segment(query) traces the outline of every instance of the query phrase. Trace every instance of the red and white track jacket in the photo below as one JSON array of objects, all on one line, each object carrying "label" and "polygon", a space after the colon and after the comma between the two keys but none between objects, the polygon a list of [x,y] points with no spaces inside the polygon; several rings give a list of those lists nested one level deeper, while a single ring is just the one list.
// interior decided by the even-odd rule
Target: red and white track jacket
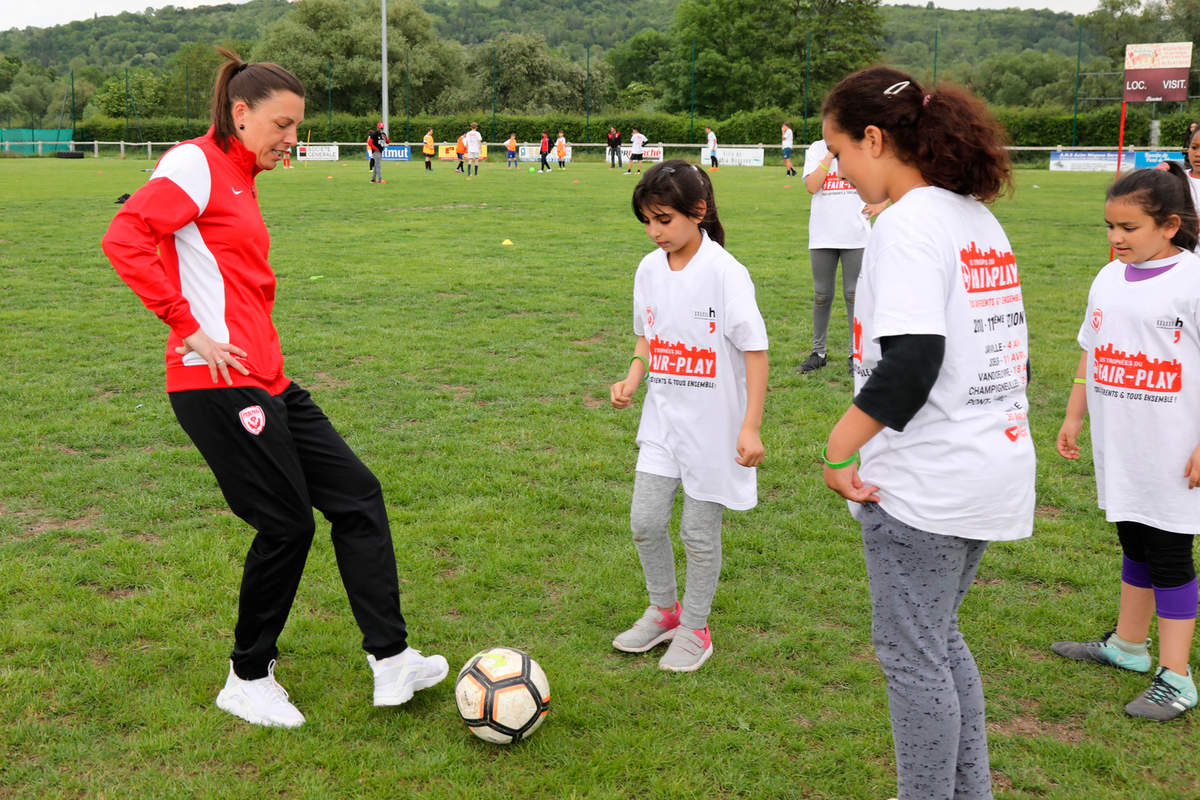
[{"label": "red and white track jacket", "polygon": [[242,360],[250,375],[228,370],[235,386],[257,386],[277,395],[291,383],[285,376],[280,342],[271,318],[277,281],[268,261],[269,235],[257,202],[254,178],[259,171],[255,156],[233,137],[226,152],[221,150],[210,129],[206,135],[177,145],[162,156],[148,182],[130,197],[111,222],[101,246],[120,276],[152,311],[170,327],[166,353],[166,387],[168,392],[225,387],[224,379],[214,385],[205,361],[193,351],[182,357],[174,351],[184,338],[201,329],[212,339],[237,345],[249,354]]}]

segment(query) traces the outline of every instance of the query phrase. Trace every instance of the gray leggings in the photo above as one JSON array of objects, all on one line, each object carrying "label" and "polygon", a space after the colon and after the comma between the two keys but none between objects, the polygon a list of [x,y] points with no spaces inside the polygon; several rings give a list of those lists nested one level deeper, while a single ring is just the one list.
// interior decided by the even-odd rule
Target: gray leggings
[{"label": "gray leggings", "polygon": [[992,800],[986,732],[984,698],[979,674],[971,653],[958,630],[957,611],[974,578],[987,542],[931,533],[903,524],[874,504],[865,505],[862,520],[862,531],[872,606],[872,640],[886,679],[901,800]]},{"label": "gray leggings", "polygon": [[850,331],[849,353],[853,352],[853,315],[856,283],[861,269],[863,249],[839,249],[817,248],[810,250],[810,256],[814,287],[813,330],[813,351],[825,354],[838,260],[842,261],[843,291]]},{"label": "gray leggings", "polygon": [[[669,524],[680,480],[636,470],[630,518],[634,541],[640,558],[651,603],[662,608],[673,607],[677,599],[674,555],[669,532]],[[684,492],[679,534],[687,557],[685,594],[682,602],[681,625],[692,630],[706,628],[721,566],[721,525],[724,506],[718,503],[694,499]]]},{"label": "gray leggings", "polygon": [[376,152],[372,154],[374,163],[372,174],[372,179],[378,182],[382,180],[382,174],[381,170],[382,168],[383,152]]}]

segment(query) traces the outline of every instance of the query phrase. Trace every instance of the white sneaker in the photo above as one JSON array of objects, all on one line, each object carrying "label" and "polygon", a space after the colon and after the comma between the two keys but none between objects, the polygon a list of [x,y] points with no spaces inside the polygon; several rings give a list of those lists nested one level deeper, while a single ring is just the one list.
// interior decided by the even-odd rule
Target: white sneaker
[{"label": "white sneaker", "polygon": [[422,656],[419,650],[409,647],[399,654],[378,660],[372,654],[367,657],[374,675],[374,706],[393,706],[405,703],[411,699],[416,691],[432,687],[446,678],[450,667],[442,655]]},{"label": "white sneaker", "polygon": [[253,680],[243,680],[236,675],[231,661],[228,678],[216,701],[218,707],[253,724],[274,727],[297,728],[305,722],[305,717],[288,699],[288,693],[274,678],[273,673],[276,661],[272,660],[268,667],[268,676]]}]

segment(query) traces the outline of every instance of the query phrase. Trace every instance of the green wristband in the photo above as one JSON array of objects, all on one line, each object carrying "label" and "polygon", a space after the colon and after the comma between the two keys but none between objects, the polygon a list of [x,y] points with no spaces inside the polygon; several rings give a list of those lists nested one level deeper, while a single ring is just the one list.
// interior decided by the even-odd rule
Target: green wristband
[{"label": "green wristband", "polygon": [[650,370],[648,362],[646,358],[640,355],[635,354],[630,360],[630,367],[635,360],[641,360],[644,365],[648,374]]},{"label": "green wristband", "polygon": [[1082,378],[1076,377],[1072,380],[1076,384],[1086,384],[1087,382],[1086,378]]},{"label": "green wristband", "polygon": [[822,458],[825,465],[833,469],[840,469],[849,466],[858,460],[859,455],[857,452],[845,461],[835,463],[830,461],[827,456],[827,444],[822,450]]}]

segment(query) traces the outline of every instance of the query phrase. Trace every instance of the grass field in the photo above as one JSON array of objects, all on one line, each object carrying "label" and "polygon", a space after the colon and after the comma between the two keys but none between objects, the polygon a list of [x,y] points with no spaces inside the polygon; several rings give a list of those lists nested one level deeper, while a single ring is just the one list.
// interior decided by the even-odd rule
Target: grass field
[{"label": "grass field", "polygon": [[[869,604],[856,523],[820,479],[820,444],[851,396],[843,362],[806,377],[794,371],[810,345],[811,282],[806,249],[808,193],[779,169],[724,168],[713,177],[730,250],[751,270],[772,343],[759,508],[725,515],[725,566],[711,621],[716,654],[701,672],[680,676],[656,670],[656,657],[615,653],[609,641],[647,602],[627,523],[638,410],[610,409],[607,384],[623,375],[633,346],[630,300],[634,267],[651,245],[628,208],[634,178],[592,163],[541,176],[488,165],[469,183],[442,165],[430,176],[417,164],[386,164],[387,185],[371,185],[363,162],[317,165],[260,175],[259,192],[280,284],[276,315],[291,377],[309,389],[385,486],[413,645],[446,655],[454,670],[481,648],[501,643],[529,650],[548,672],[554,694],[548,721],[531,740],[506,750],[475,741],[456,716],[450,680],[392,711],[372,708],[368,670],[322,525],[282,645],[278,676],[309,721],[296,732],[250,727],[212,705],[225,676],[240,568],[251,532],[228,511],[207,468],[175,422],[162,387],[164,327],[119,280],[98,248],[118,196],[145,181],[146,160],[0,160],[0,584],[0,797],[393,798],[890,798],[896,788],[883,681],[869,643]],[[1126,719],[1121,706],[1146,688],[1147,678],[1054,659],[1050,641],[1101,634],[1114,620],[1120,547],[1096,506],[1089,457],[1068,464],[1052,448],[1078,355],[1074,339],[1091,277],[1108,257],[1102,222],[1103,175],[1020,171],[1016,196],[996,204],[1020,264],[1032,341],[1031,420],[1039,455],[1037,527],[1033,539],[991,547],[961,617],[985,680],[996,794],[1002,798],[1196,798],[1196,712],[1166,726]],[[844,308],[836,301],[830,343],[846,340]]]}]

